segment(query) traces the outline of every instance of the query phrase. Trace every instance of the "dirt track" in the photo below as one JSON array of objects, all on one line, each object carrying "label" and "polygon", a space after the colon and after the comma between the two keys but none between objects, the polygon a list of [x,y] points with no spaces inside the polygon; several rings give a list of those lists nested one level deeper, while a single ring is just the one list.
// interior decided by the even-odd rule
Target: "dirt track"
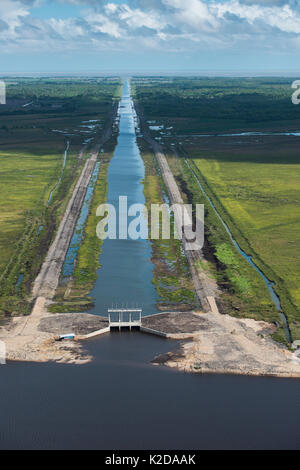
[{"label": "dirt track", "polygon": [[66,211],[58,230],[54,241],[51,245],[45,259],[39,274],[35,280],[32,293],[34,298],[42,296],[48,299],[52,299],[58,284],[59,278],[65,257],[75,226],[78,216],[80,212],[89,182],[96,162],[97,155],[95,152],[86,162],[67,207]]},{"label": "dirt track", "polygon": [[95,166],[98,154],[102,145],[111,137],[112,129],[112,122],[115,110],[113,111],[111,119],[100,140],[93,150],[91,156],[86,162],[79,178],[67,207],[66,211],[57,232],[54,240],[49,249],[40,271],[33,285],[32,294],[33,299],[43,297],[50,300],[54,295],[58,284],[61,271],[63,264],[71,239],[77,219],[80,213],[88,185]]},{"label": "dirt track", "polygon": [[[205,272],[201,267],[201,260],[203,260],[202,249],[192,250],[188,249],[188,244],[183,238],[183,246],[193,280],[195,290],[203,311],[207,312],[211,311],[217,313],[218,309],[215,300],[215,296],[217,292],[217,286],[214,280],[208,277]],[[178,204],[182,205],[184,203],[176,182],[175,179],[160,145],[151,137],[147,126],[138,105],[135,105],[140,122],[144,139],[148,142],[153,149],[160,168],[161,173],[166,186],[171,205]],[[176,213],[174,213],[177,226],[181,224],[180,217],[176,217]],[[181,226],[177,228],[180,233],[181,230]]]}]

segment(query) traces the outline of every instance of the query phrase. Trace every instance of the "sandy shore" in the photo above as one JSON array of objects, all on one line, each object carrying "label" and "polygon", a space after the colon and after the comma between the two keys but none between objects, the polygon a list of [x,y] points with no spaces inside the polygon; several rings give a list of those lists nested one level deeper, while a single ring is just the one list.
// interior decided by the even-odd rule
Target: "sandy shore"
[{"label": "sandy shore", "polygon": [[[226,373],[248,375],[256,375],[286,377],[300,377],[300,350],[292,353],[284,346],[274,342],[270,336],[276,327],[270,324],[249,319],[240,319],[215,313],[179,312],[169,312],[146,317],[141,321],[144,327],[163,333],[169,338],[183,341],[179,349],[155,358],[152,363],[164,365],[186,372],[207,373]],[[85,313],[53,314],[47,312],[46,299],[40,297],[37,301],[31,315],[27,317],[16,317],[8,323],[0,328],[0,340],[5,341],[7,353],[7,360],[42,362],[53,361],[59,363],[85,364],[93,359],[84,347],[86,342],[77,340],[58,342],[54,340],[59,334],[74,333],[79,337],[107,327],[108,323],[106,318]]]},{"label": "sandy shore", "polygon": [[[52,318],[52,314],[48,313],[45,304],[46,298],[39,297],[37,300],[34,308],[30,316],[24,317],[15,317],[6,324],[0,327],[0,340],[4,341],[6,348],[6,360],[41,362],[47,362],[51,361],[59,363],[71,363],[82,364],[88,362],[92,359],[84,349],[81,343],[77,341],[68,341],[60,342],[54,341],[57,335],[40,327],[41,322],[44,322],[47,317]],[[70,332],[65,330],[64,333]]]},{"label": "sandy shore", "polygon": [[186,372],[209,373],[221,373],[264,376],[291,377],[300,377],[300,351],[291,353],[286,347],[273,341],[270,335],[275,329],[273,325],[260,321],[249,319],[237,319],[228,315],[211,313],[207,314],[199,314],[203,322],[201,328],[194,332],[191,339],[181,344],[180,349],[156,358],[153,363],[166,365]]}]

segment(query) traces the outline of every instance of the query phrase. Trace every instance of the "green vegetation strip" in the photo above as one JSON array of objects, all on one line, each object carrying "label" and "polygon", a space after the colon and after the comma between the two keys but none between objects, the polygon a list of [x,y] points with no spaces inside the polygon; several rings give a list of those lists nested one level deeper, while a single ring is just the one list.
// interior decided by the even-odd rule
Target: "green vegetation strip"
[{"label": "green vegetation strip", "polygon": [[[193,284],[190,274],[187,261],[182,249],[180,240],[175,239],[172,237],[168,240],[159,239],[157,240],[151,240],[152,248],[152,260],[154,264],[154,275],[153,282],[159,295],[158,308],[162,310],[172,309],[185,310],[196,308],[196,301]],[[150,214],[151,204],[160,204],[164,203],[165,188],[161,177],[158,168],[154,155],[145,149],[141,149],[141,153],[145,166],[144,193],[145,195],[147,208]],[[171,214],[171,233],[173,232],[174,220]]]},{"label": "green vegetation strip", "polygon": [[291,103],[291,88],[292,78],[263,78],[236,78],[230,77],[208,78],[186,78],[178,77],[152,78],[135,78],[132,83],[136,98],[142,104],[147,119],[173,126],[172,132],[188,134],[205,132],[213,133],[237,129],[253,130],[274,129],[284,129],[288,126],[299,130],[299,109]]}]

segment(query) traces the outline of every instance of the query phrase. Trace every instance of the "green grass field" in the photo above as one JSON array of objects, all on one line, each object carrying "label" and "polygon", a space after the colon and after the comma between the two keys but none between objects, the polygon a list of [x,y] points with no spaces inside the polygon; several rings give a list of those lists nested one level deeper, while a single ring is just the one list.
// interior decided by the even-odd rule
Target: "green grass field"
[{"label": "green grass field", "polygon": [[206,188],[221,212],[223,217],[231,228],[236,238],[247,253],[252,254],[256,263],[260,266],[270,280],[275,281],[275,288],[281,299],[284,310],[287,314],[292,327],[293,322],[299,321],[300,315],[300,260],[298,255],[300,251],[300,157],[296,152],[293,158],[280,158],[276,147],[269,156],[264,152],[244,150],[239,153],[212,153],[203,155],[195,149],[189,149],[189,154],[194,157],[194,161],[202,176]]},{"label": "green grass field", "polygon": [[36,213],[41,213],[42,209],[47,201],[52,185],[54,186],[57,178],[58,168],[62,165],[63,151],[59,154],[55,153],[44,154],[42,150],[38,156],[31,153],[16,153],[1,151],[0,156],[0,250],[1,254],[0,261],[0,270],[3,271],[14,252],[17,240],[22,236],[26,222],[26,212],[31,211]]},{"label": "green grass field", "polygon": [[170,152],[167,156],[169,164],[183,195],[185,202],[192,204],[205,204],[205,240],[203,251],[205,259],[200,264],[201,268],[205,270],[206,274],[216,280],[220,289],[220,294],[218,300],[220,311],[242,318],[247,317],[274,322],[279,322],[280,318],[272,302],[265,285],[256,271],[252,269],[244,258],[238,254],[231,242],[230,238],[210,204],[200,188],[190,169],[182,158],[177,157]]},{"label": "green grass field", "polygon": [[[78,161],[78,152],[75,147],[69,150],[60,185],[56,186],[62,170],[65,146],[65,141],[56,146],[53,141],[52,152],[45,143],[39,142],[43,147],[27,149],[23,152],[10,150],[0,151],[0,265],[1,269],[0,282],[0,314],[20,314],[29,312],[30,306],[27,301],[33,280],[38,272],[44,256],[51,241],[72,190],[85,159]],[[50,193],[54,189],[49,205],[48,200]]]}]

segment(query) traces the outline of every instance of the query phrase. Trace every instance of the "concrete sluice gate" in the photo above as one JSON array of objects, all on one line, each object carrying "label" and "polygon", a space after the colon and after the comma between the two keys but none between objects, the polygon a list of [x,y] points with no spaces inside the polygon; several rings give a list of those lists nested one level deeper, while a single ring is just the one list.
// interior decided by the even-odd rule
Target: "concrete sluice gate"
[{"label": "concrete sluice gate", "polygon": [[134,329],[136,330],[140,330],[142,322],[141,319],[142,313],[142,309],[108,309],[108,318],[110,331],[123,330],[130,330]]}]

